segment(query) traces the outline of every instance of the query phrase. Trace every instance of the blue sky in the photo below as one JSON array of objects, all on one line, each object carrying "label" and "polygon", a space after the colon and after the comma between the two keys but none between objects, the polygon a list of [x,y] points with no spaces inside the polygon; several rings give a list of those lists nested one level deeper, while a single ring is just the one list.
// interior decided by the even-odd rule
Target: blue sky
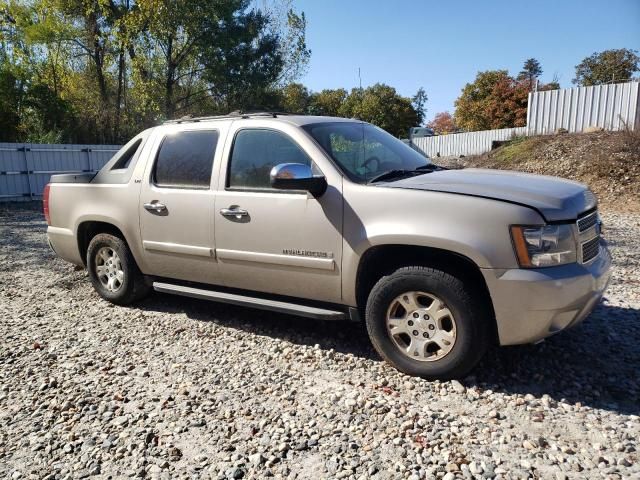
[{"label": "blue sky", "polygon": [[423,85],[429,97],[427,119],[432,118],[435,113],[446,110],[453,111],[453,104],[465,83],[472,81],[479,70],[508,69],[511,74],[518,74],[525,59],[535,57],[540,61],[543,69],[542,81],[550,81],[557,73],[562,87],[570,87],[575,65],[593,52],[614,48],[629,48],[640,50],[640,0],[538,0],[534,2],[496,0],[459,1],[335,0],[296,0],[295,7],[305,12],[308,20],[307,39],[312,54],[308,73],[300,80],[313,91],[342,87],[349,89],[358,85],[358,66],[361,70],[363,87],[382,81],[394,87],[403,95],[412,96]]}]

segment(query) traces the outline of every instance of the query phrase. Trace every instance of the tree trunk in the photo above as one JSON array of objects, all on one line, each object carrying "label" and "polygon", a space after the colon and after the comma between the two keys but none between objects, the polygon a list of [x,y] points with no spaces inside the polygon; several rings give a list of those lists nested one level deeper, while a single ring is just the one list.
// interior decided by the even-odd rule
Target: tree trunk
[{"label": "tree trunk", "polygon": [[98,23],[97,17],[95,13],[90,13],[87,19],[90,34],[93,41],[92,57],[96,70],[96,74],[101,98],[105,104],[105,107],[108,100],[108,95],[105,77],[104,74],[104,47],[100,44],[101,32]]},{"label": "tree trunk", "polygon": [[118,71],[118,85],[117,92],[115,109],[114,138],[117,142],[119,140],[120,128],[121,112],[124,88],[124,71],[126,66],[125,63],[125,57],[124,46],[121,46],[119,54]]},{"label": "tree trunk", "polygon": [[100,41],[102,37],[101,31],[98,22],[97,13],[91,12],[86,18],[88,35],[92,39],[91,46],[91,58],[94,64],[97,82],[98,84],[101,103],[98,117],[100,124],[99,132],[101,137],[100,142],[112,142],[111,128],[109,114],[109,100],[106,81],[104,71],[104,47]]},{"label": "tree trunk", "polygon": [[173,38],[170,36],[166,52],[167,64],[167,72],[165,86],[165,115],[168,120],[174,115],[173,94],[173,90],[175,79],[175,67],[173,56]]}]

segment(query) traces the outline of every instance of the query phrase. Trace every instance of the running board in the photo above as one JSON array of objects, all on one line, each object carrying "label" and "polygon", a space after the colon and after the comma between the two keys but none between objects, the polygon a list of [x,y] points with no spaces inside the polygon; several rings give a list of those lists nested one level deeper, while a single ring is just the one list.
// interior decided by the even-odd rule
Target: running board
[{"label": "running board", "polygon": [[158,282],[154,282],[153,285],[154,290],[160,292],[225,303],[294,315],[324,320],[342,320],[347,318],[347,315],[343,312],[304,305],[274,300],[209,290],[165,283]]}]

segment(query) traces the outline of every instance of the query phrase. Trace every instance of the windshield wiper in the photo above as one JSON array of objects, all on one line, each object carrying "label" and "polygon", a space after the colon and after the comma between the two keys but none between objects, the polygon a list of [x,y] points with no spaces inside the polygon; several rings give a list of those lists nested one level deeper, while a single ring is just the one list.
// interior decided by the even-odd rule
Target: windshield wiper
[{"label": "windshield wiper", "polygon": [[445,170],[448,168],[443,167],[430,163],[418,167],[414,170],[418,170],[422,171],[426,170],[431,171],[436,171]]},{"label": "windshield wiper", "polygon": [[429,173],[435,171],[443,170],[445,168],[432,164],[427,164],[418,167],[412,170],[402,169],[395,169],[389,170],[378,175],[370,179],[368,183],[374,183],[380,181],[394,179],[398,179],[405,176],[415,175],[419,175],[425,173]]},{"label": "windshield wiper", "polygon": [[368,183],[373,183],[379,181],[386,180],[398,177],[409,175],[413,173],[414,171],[403,169],[393,169],[382,173],[370,179]]}]

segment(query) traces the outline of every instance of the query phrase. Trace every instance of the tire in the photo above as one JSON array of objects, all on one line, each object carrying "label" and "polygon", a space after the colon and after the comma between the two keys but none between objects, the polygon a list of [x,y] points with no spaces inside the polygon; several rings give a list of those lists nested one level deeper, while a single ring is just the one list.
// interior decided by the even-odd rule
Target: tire
[{"label": "tire", "polygon": [[118,305],[128,305],[142,299],[149,293],[150,288],[145,282],[144,277],[138,267],[126,242],[121,238],[108,234],[97,234],[91,241],[88,247],[86,263],[90,278],[94,288],[103,299]]},{"label": "tire", "polygon": [[471,288],[458,278],[442,271],[425,267],[413,266],[401,268],[379,280],[370,292],[366,308],[366,326],[372,344],[381,357],[397,369],[406,374],[432,380],[447,380],[463,377],[476,366],[490,344],[490,317],[486,308],[472,293]]}]

